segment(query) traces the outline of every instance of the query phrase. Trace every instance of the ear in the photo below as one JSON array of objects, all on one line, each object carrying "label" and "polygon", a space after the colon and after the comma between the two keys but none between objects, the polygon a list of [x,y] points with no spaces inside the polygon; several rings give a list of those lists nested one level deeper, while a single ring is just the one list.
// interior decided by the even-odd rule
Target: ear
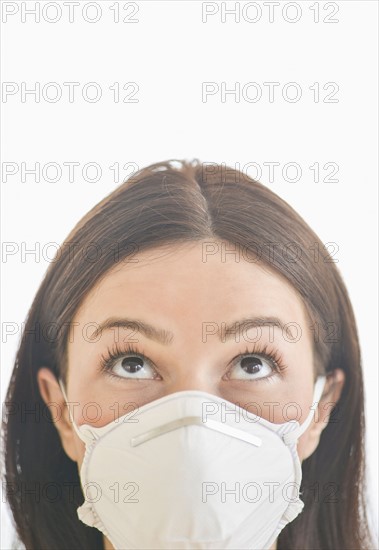
[{"label": "ear", "polygon": [[324,390],[319,403],[312,422],[299,441],[298,451],[302,461],[311,456],[318,446],[321,434],[328,424],[330,417],[332,411],[339,399],[342,391],[345,380],[345,373],[340,369],[336,369],[328,373]]},{"label": "ear", "polygon": [[71,460],[78,462],[79,457],[77,443],[78,438],[73,427],[65,400],[58,382],[54,374],[49,368],[41,367],[37,373],[37,381],[42,398],[50,410],[56,428],[60,437],[64,450]]}]

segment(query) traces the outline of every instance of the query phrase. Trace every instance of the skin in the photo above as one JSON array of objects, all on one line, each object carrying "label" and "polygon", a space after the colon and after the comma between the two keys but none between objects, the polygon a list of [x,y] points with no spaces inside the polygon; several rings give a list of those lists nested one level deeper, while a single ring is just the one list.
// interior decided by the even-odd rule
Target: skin
[{"label": "skin", "polygon": [[[90,423],[95,426],[103,426],[115,420],[115,410],[108,408],[118,400],[120,404],[118,417],[130,411],[129,402],[137,403],[139,407],[160,397],[182,390],[202,390],[243,406],[252,401],[261,405],[261,416],[278,424],[295,418],[302,424],[310,410],[314,390],[313,335],[305,306],[300,296],[285,278],[261,264],[228,254],[222,256],[221,252],[204,257],[204,242],[197,242],[146,251],[137,255],[138,262],[115,265],[100,282],[91,289],[73,319],[74,333],[68,344],[68,380],[66,391],[69,401],[81,403],[72,410],[76,425]],[[81,467],[86,447],[74,431],[62,393],[57,381],[50,369],[42,366],[37,375],[41,396],[48,405],[52,402],[61,406],[62,416],[55,424],[67,455]],[[311,455],[317,447],[322,430],[327,426],[332,405],[338,401],[344,382],[344,372],[336,369],[328,380],[314,420],[298,441],[298,451],[301,462]],[[150,360],[142,380],[129,379],[138,375],[123,371],[121,363],[124,356],[114,362],[121,379],[112,378],[98,371],[100,357],[116,340],[120,348],[132,339],[132,345]],[[262,327],[260,332],[253,327],[224,341],[216,334],[204,336],[204,322],[212,323],[221,334],[223,324],[254,316],[276,316],[286,323],[296,323],[301,329],[301,337],[290,341],[289,335],[279,327]],[[250,374],[248,379],[244,379],[239,355],[265,344],[279,351],[287,368],[270,379],[256,379],[260,374]],[[169,344],[158,343],[129,328],[119,328],[102,332],[96,341],[89,338],[96,326],[89,324],[85,334],[82,328],[88,323],[101,323],[110,316],[138,319],[172,332],[173,338]],[[94,423],[82,416],[83,405],[94,400],[101,406],[101,418]],[[273,373],[270,361],[258,355],[263,361],[263,373],[268,375]],[[105,550],[114,550],[110,541],[103,535]],[[283,408],[289,402],[299,404],[301,417],[295,407]],[[262,404],[269,401],[281,404],[273,409]],[[55,405],[51,414],[56,418]],[[276,540],[271,549],[276,550]]]}]

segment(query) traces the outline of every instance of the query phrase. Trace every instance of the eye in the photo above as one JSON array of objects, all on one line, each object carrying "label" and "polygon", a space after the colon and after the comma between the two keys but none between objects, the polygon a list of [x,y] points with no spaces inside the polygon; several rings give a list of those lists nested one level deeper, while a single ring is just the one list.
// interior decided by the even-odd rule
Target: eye
[{"label": "eye", "polygon": [[[106,356],[101,355],[100,366],[100,371],[112,377],[119,379],[139,380],[143,379],[148,380],[162,379],[152,365],[152,362],[142,353],[137,351],[132,345],[128,344],[126,348],[122,351],[116,344],[112,349],[108,349]],[[253,381],[257,380],[268,381],[276,375],[280,375],[283,370],[287,368],[282,361],[282,357],[276,349],[269,350],[267,345],[260,349],[256,347],[252,350],[246,349],[246,353],[238,355],[232,362],[234,364],[225,379],[233,379]]]},{"label": "eye", "polygon": [[155,379],[160,378],[145,355],[139,352],[132,346],[128,345],[125,350],[120,350],[117,345],[112,349],[108,349],[105,357],[101,355],[100,369],[108,375],[118,378],[133,379]]},{"label": "eye", "polygon": [[266,345],[262,350],[255,349],[250,351],[247,349],[245,354],[238,356],[237,361],[233,361],[233,366],[228,375],[227,376],[228,379],[249,380],[251,381],[267,379],[281,373],[286,368],[278,351],[273,349],[269,352]]}]

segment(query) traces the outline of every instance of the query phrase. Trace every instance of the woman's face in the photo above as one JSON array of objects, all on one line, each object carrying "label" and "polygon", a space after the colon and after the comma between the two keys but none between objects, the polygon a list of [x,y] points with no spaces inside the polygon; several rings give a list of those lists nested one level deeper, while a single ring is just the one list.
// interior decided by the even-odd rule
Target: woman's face
[{"label": "woman's face", "polygon": [[[183,390],[201,390],[219,396],[275,423],[296,419],[302,424],[309,413],[314,389],[313,335],[303,302],[292,286],[282,277],[262,265],[251,262],[228,243],[203,241],[147,251],[116,265],[88,294],[74,318],[68,348],[68,382],[66,390],[69,401],[79,403],[71,409],[77,425],[86,423],[101,427],[135,408],[171,393]],[[72,428],[60,388],[48,369],[42,368],[37,375],[44,400],[61,403],[64,414],[56,424],[66,453],[81,466],[86,447]],[[318,421],[314,421],[299,440],[298,450],[301,461],[310,455],[317,446],[319,436],[326,423],[334,394],[323,407],[319,406]],[[102,356],[106,358],[116,345],[122,354],[108,362],[109,371],[101,371]],[[242,321],[250,318],[250,323],[244,328]],[[127,345],[132,345],[133,351],[127,354]],[[142,327],[137,330],[137,320]]]}]

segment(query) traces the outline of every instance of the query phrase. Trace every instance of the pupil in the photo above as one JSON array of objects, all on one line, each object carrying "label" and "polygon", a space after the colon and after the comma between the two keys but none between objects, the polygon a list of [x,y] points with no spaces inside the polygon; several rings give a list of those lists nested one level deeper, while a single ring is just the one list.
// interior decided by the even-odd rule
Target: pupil
[{"label": "pupil", "polygon": [[249,357],[247,358],[242,359],[241,364],[243,369],[249,374],[254,374],[259,372],[262,365],[261,359],[253,357],[254,358],[252,358]]},{"label": "pupil", "polygon": [[[127,372],[132,373],[138,372],[144,366],[139,363],[141,363],[141,359],[136,357],[135,358],[131,357],[133,358],[126,358],[122,360],[122,366]],[[127,365],[127,367],[124,366]]]}]

